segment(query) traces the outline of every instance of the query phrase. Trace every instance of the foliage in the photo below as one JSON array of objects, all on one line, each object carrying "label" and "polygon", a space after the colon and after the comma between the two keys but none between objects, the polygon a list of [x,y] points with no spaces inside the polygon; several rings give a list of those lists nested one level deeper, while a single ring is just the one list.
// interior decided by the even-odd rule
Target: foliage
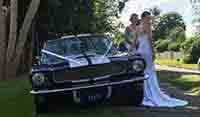
[{"label": "foliage", "polygon": [[185,24],[181,15],[175,12],[170,12],[168,13],[163,15],[159,17],[158,23],[154,26],[155,28],[154,33],[154,37],[156,41],[156,47],[159,52],[163,52],[169,50],[175,51],[179,51],[181,46],[182,42],[184,42],[186,38],[185,33]]},{"label": "foliage", "polygon": [[49,9],[49,21],[50,19],[49,26],[49,30],[52,32],[59,32],[65,34],[90,33],[94,33],[92,32],[99,33],[112,32],[116,29],[117,23],[115,22],[118,15],[118,7],[119,3],[118,0],[66,0],[59,0],[59,5],[52,7],[55,9]]},{"label": "foliage", "polygon": [[150,9],[151,14],[155,17],[160,15],[161,11],[156,5],[155,7],[151,8]]},{"label": "foliage", "polygon": [[168,50],[177,52],[178,51],[180,50],[180,44],[178,43],[170,43],[168,46]]},{"label": "foliage", "polygon": [[155,6],[149,9],[149,10],[153,16],[153,23],[152,21],[153,31],[154,31],[158,25],[160,19],[160,15],[161,11],[157,6]]},{"label": "foliage", "polygon": [[181,15],[175,12],[171,12],[166,14],[165,14],[160,17],[160,20],[156,28],[155,29],[155,39],[166,39],[166,38],[170,33],[170,31],[173,31],[171,30],[177,27],[181,27],[185,32],[186,26]]},{"label": "foliage", "polygon": [[182,27],[176,26],[178,27],[172,28],[169,32],[169,36],[168,34],[167,38],[172,40],[174,42],[180,43],[184,42],[186,37],[185,35],[185,31]]},{"label": "foliage", "polygon": [[197,34],[197,35],[189,39],[188,39],[181,45],[184,53],[185,54],[184,58],[184,62],[189,63],[197,63],[198,59],[200,56],[200,34]]},{"label": "foliage", "polygon": [[118,31],[115,33],[114,32],[114,37],[113,41],[115,45],[119,46],[124,40],[124,34],[122,32]]},{"label": "foliage", "polygon": [[198,68],[197,64],[189,64],[183,63],[183,61],[179,59],[175,59],[165,58],[161,58],[157,56],[155,62],[155,63],[160,65],[164,65],[180,68],[182,68],[196,70]]},{"label": "foliage", "polygon": [[166,40],[163,39],[159,39],[161,40],[156,41],[156,50],[159,52],[163,52],[168,50],[168,45],[170,44],[170,40],[164,39]]}]

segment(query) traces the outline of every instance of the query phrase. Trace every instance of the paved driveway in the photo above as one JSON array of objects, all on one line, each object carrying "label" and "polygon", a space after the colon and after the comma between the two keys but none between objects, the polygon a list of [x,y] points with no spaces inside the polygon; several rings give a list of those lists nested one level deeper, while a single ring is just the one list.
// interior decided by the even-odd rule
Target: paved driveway
[{"label": "paved driveway", "polygon": [[200,75],[200,71],[196,70],[191,70],[182,68],[178,68],[164,65],[156,65],[156,69],[168,71],[176,72],[188,74],[195,74]]}]

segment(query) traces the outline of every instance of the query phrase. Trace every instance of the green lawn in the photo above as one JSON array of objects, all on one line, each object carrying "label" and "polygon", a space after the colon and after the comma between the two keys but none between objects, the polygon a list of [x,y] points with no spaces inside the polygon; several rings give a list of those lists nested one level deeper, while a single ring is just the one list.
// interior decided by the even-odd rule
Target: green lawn
[{"label": "green lawn", "polygon": [[[29,94],[30,88],[30,86],[28,80],[12,80],[10,81],[1,81],[0,84],[0,111],[1,117],[34,117],[34,105],[32,100],[32,96]],[[72,111],[70,111],[66,109],[66,112],[58,113],[54,114],[56,113],[46,114],[42,115],[42,117],[119,117],[119,115],[113,112],[112,108],[105,106],[107,107],[99,106],[101,107],[96,107],[84,109],[79,109]]]},{"label": "green lawn", "polygon": [[180,68],[183,68],[197,70],[198,69],[198,65],[196,64],[187,64],[183,63],[180,61],[178,61],[174,59],[173,60],[169,59],[157,58],[155,61],[156,64],[162,65],[166,65]]},{"label": "green lawn", "polygon": [[30,88],[27,80],[14,80],[10,81],[1,81],[0,84],[0,111],[1,117],[32,117],[34,109],[33,108],[33,104],[31,95],[29,94],[29,90]]},{"label": "green lawn", "polygon": [[[0,111],[1,117],[34,117],[34,105],[32,100],[32,96],[29,94],[30,88],[30,86],[28,80],[22,80],[1,81],[0,84]],[[200,95],[200,76],[190,75],[180,75],[169,73],[161,72],[161,70],[158,74],[159,79],[165,81],[172,83],[172,85],[176,86],[186,91],[193,91],[194,94],[199,95]],[[112,107],[106,107],[108,106],[104,107],[97,107],[86,109],[78,109],[75,111],[70,111],[66,109],[66,112],[62,113],[51,114],[47,114],[40,117],[120,117],[119,113],[113,112],[113,111]]]},{"label": "green lawn", "polygon": [[181,89],[187,92],[189,92],[193,95],[197,95],[200,96],[200,75],[181,75],[176,73],[172,73],[168,72],[158,71],[158,78],[162,81],[171,83],[172,85]]}]

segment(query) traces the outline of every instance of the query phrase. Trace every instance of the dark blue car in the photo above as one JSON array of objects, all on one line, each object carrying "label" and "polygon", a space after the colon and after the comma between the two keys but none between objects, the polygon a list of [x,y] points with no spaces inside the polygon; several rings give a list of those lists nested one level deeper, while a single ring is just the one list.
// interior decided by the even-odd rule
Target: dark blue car
[{"label": "dark blue car", "polygon": [[34,97],[37,113],[40,113],[47,109],[49,104],[52,102],[57,102],[62,100],[66,101],[66,104],[77,104],[82,105],[86,104],[99,103],[107,101],[115,104],[120,103],[124,103],[129,100],[130,104],[138,105],[142,102],[143,96],[143,81],[148,77],[144,75],[145,63],[144,59],[140,55],[134,54],[130,54],[126,52],[119,51],[114,45],[111,38],[107,36],[103,35],[81,34],[83,35],[69,36],[65,36],[61,38],[47,41],[41,51],[37,64],[32,67],[32,72],[30,76],[30,80],[32,85],[32,89],[31,93]]}]

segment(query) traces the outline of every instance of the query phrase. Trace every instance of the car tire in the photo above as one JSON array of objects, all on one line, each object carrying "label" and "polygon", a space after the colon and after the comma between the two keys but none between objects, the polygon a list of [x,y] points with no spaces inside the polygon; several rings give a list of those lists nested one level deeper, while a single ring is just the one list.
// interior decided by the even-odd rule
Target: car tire
[{"label": "car tire", "polygon": [[35,108],[36,114],[39,114],[47,112],[48,108],[48,102],[45,96],[35,96],[34,98]]},{"label": "car tire", "polygon": [[142,103],[143,99],[143,81],[137,81],[139,82],[135,82],[128,85],[117,87],[114,89],[113,88],[113,93],[111,97],[111,103],[115,105],[131,105],[138,106]]}]

